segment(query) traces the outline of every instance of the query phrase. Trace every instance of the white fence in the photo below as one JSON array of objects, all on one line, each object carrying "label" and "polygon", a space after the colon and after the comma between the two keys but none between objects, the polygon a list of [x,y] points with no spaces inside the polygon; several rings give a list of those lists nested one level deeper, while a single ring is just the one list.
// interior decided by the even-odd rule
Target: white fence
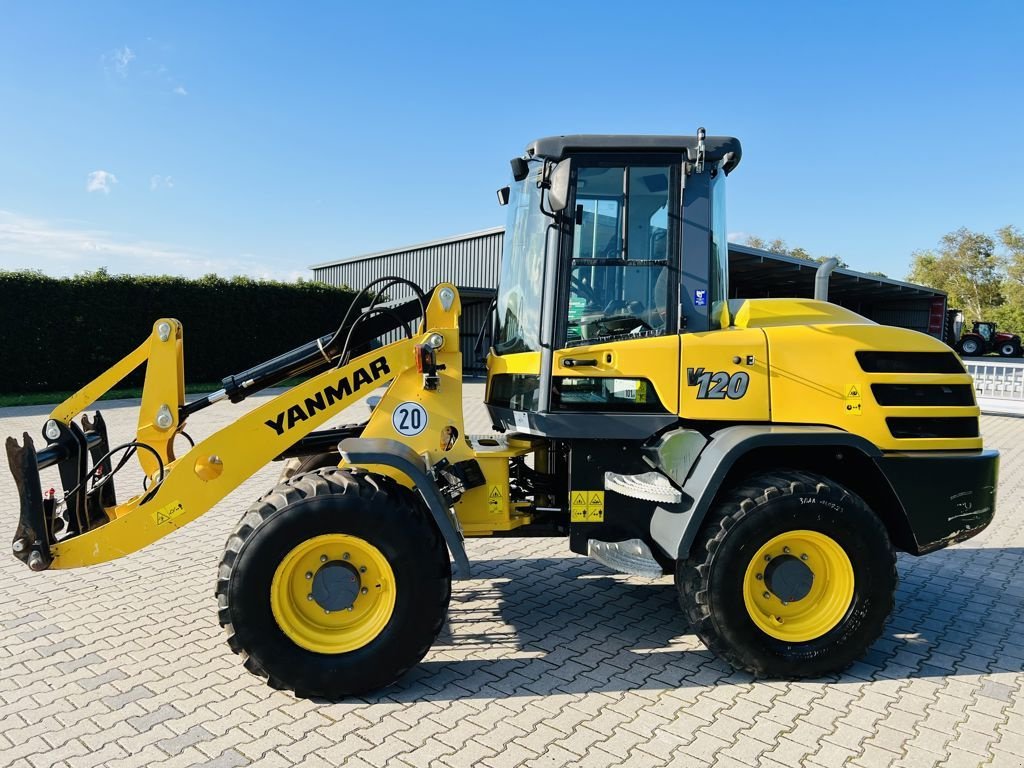
[{"label": "white fence", "polygon": [[1024,415],[1024,362],[1014,362],[965,360],[964,363],[973,378],[978,403],[983,413]]}]

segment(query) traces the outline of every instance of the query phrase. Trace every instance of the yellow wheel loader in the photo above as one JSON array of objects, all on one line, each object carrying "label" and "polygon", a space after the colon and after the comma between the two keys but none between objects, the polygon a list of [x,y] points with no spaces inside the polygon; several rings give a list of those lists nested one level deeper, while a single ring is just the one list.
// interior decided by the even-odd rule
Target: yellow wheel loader
[{"label": "yellow wheel loader", "polygon": [[[7,450],[22,502],[12,552],[34,570],[88,566],[132,553],[198,518],[272,459],[292,461],[281,482],[252,504],[227,540],[216,583],[220,622],[249,670],[298,695],[337,697],[385,687],[425,656],[446,618],[453,579],[472,578],[463,540],[469,536],[564,536],[571,550],[619,571],[653,578],[671,574],[689,627],[718,655],[756,675],[790,678],[833,673],[855,660],[878,637],[893,606],[897,550],[919,556],[973,536],[993,520],[998,454],[983,448],[971,379],[954,353],[939,340],[908,330],[881,326],[822,298],[735,300],[728,293],[725,182],[741,159],[738,139],[697,136],[559,136],[537,140],[511,162],[513,183],[498,193],[510,210],[493,320],[482,333],[489,348],[486,399],[495,434],[469,436],[464,428],[458,290],[446,283],[425,292],[398,277],[371,284],[336,331],[224,381],[221,390],[189,403],[183,393],[183,328],[174,318],[159,319],[141,346],[55,409],[42,428],[43,443],[8,438]],[[113,447],[101,415],[74,419],[104,392],[145,361],[147,368],[136,436]],[[207,407],[226,408],[272,385],[303,375],[304,382],[266,401],[179,456],[173,441],[187,421]],[[116,474],[131,455],[140,462],[147,484],[124,501],[115,490]],[[381,397],[364,424],[331,427],[332,416],[375,391]],[[42,494],[39,472],[54,466],[63,492]],[[374,341],[396,330],[397,342]]]}]

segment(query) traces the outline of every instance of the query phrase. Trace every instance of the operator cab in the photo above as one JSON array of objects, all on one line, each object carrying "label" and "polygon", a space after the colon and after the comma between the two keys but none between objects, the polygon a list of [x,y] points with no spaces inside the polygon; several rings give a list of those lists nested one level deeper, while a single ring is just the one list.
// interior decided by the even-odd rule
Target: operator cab
[{"label": "operator cab", "polygon": [[643,439],[679,418],[680,333],[707,331],[728,325],[728,259],[725,218],[725,178],[740,161],[740,141],[730,137],[705,137],[702,130],[695,136],[562,136],[539,139],[528,146],[525,155],[512,161],[513,183],[499,195],[509,206],[489,371],[487,402],[496,429],[554,437],[610,434]]}]

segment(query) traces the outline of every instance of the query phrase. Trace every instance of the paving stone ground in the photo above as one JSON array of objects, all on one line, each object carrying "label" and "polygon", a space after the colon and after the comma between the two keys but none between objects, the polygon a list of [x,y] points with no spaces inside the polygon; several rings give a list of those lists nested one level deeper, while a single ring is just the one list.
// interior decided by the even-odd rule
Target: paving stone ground
[{"label": "paving stone ground", "polygon": [[[571,552],[557,539],[470,540],[474,579],[455,583],[449,623],[425,660],[396,685],[373,696],[334,703],[294,699],[249,675],[228,649],[215,617],[213,574],[223,543],[245,506],[273,483],[280,467],[271,464],[192,525],[129,557],[89,569],[32,573],[8,554],[0,554],[0,766],[111,766],[490,766],[869,766],[1024,766],[1024,419],[983,417],[987,443],[1003,452],[997,521],[981,537],[920,559],[901,556],[897,608],[885,631],[866,657],[843,675],[807,682],[754,681],[714,658],[686,628],[670,581],[623,577]],[[0,435],[39,432],[47,407],[0,410]],[[132,437],[137,410],[130,401],[103,404],[113,439]],[[18,500],[6,467],[0,470],[0,537],[13,533]],[[223,403],[194,418],[191,431],[200,438],[236,417],[241,407]],[[466,406],[470,431],[488,428],[481,408]],[[480,401],[481,386],[466,386],[467,403]]]}]

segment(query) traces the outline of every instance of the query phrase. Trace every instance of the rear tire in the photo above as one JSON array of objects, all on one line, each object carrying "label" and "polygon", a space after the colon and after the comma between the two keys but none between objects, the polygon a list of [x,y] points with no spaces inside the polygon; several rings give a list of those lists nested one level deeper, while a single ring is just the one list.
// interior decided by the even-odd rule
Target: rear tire
[{"label": "rear tire", "polygon": [[[228,540],[219,569],[217,587],[220,623],[227,631],[230,648],[244,657],[247,670],[266,679],[272,687],[294,691],[300,697],[338,698],[379,689],[395,681],[427,653],[445,621],[451,592],[451,569],[445,542],[416,494],[386,477],[337,469],[324,469],[296,476],[273,490],[250,508]],[[349,602],[353,610],[338,605],[338,574],[355,584]],[[333,567],[332,575],[320,575]]]},{"label": "rear tire", "polygon": [[741,488],[724,496],[710,512],[689,559],[679,561],[676,578],[681,603],[693,629],[709,648],[735,666],[758,676],[789,678],[816,677],[844,669],[857,658],[878,638],[892,609],[897,579],[895,554],[884,525],[857,495],[824,477],[795,471],[779,471],[750,477]]}]

